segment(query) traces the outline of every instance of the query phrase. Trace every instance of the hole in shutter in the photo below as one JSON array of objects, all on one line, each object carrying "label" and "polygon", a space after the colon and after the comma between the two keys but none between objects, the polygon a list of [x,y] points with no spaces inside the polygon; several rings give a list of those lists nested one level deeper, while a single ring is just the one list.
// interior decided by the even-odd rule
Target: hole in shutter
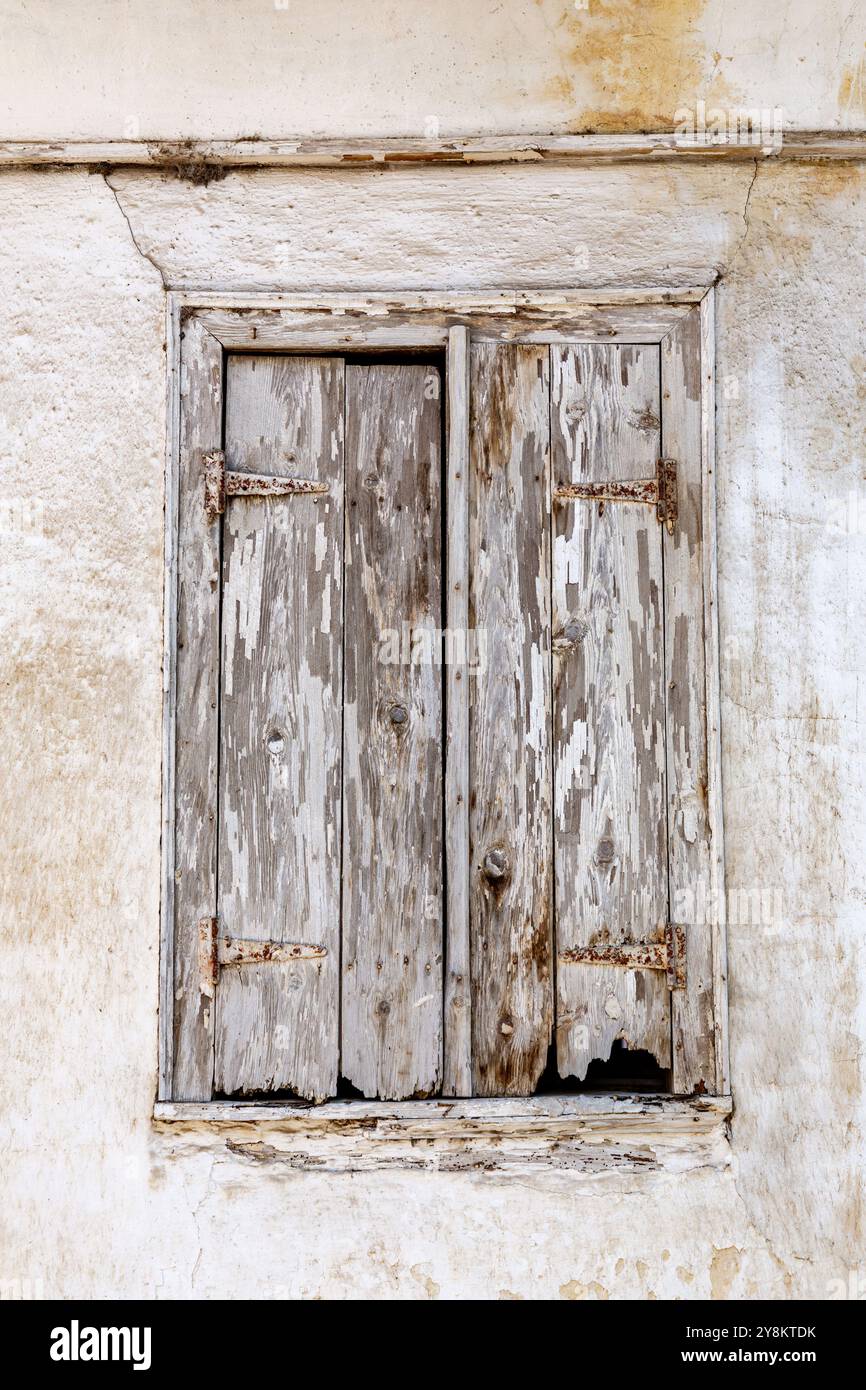
[{"label": "hole in shutter", "polygon": [[670,1071],[659,1066],[654,1056],[648,1051],[628,1048],[620,1038],[613,1044],[609,1058],[605,1061],[596,1058],[590,1063],[585,1080],[580,1083],[573,1077],[563,1079],[558,1072],[556,1060],[556,1046],[554,1041],[549,1050],[547,1064],[534,1094],[574,1094],[586,1092],[634,1092],[647,1093],[666,1092],[670,1090]]}]

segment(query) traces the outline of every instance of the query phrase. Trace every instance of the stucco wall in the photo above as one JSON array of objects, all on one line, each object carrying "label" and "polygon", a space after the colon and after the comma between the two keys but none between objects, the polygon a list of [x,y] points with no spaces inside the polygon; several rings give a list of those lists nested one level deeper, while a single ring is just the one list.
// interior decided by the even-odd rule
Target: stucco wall
[{"label": "stucco wall", "polygon": [[[587,1296],[819,1293],[862,1260],[856,1171],[862,1120],[863,653],[857,621],[864,580],[864,537],[850,499],[862,499],[864,305],[852,271],[866,252],[865,179],[855,167],[747,167],[717,169],[516,169],[236,175],[201,190],[156,173],[105,177],[78,172],[4,175],[0,184],[11,330],[3,341],[1,426],[12,489],[6,495],[2,757],[7,782],[3,864],[16,948],[3,978],[15,1098],[6,1164],[4,1278],[40,1279],[57,1294],[333,1294]],[[251,1164],[214,1138],[154,1135],[149,1122],[156,1072],[164,384],[163,279],[224,287],[278,282],[272,242],[281,213],[293,251],[291,286],[573,283],[573,237],[589,242],[602,281],[704,283],[719,271],[719,512],[724,766],[730,886],[780,890],[783,912],[768,924],[732,923],[729,943],[734,1092],[733,1162],[724,1170],[611,1175],[312,1174]]]},{"label": "stucco wall", "polygon": [[678,108],[781,108],[787,128],[862,129],[866,107],[866,18],[856,0],[770,0],[464,0],[148,0],[97,0],[59,5],[52,0],[3,0],[0,67],[0,136],[9,139],[228,138],[258,136],[631,131],[670,129]]},{"label": "stucco wall", "polygon": [[[866,174],[859,165],[781,165],[717,164],[235,173],[202,189],[157,172],[11,171],[0,174],[0,262],[7,327],[0,344],[2,678],[0,688],[4,965],[0,1073],[4,1078],[0,1280],[62,1296],[742,1297],[838,1294],[865,1264],[859,1167],[864,1155],[864,665],[866,349]],[[728,1163],[621,1173],[326,1173],[251,1162],[205,1132],[159,1133],[151,1125],[157,1058],[165,365],[164,286],[303,289],[708,284],[718,277],[718,471],[724,775],[729,887],[773,894],[769,922],[734,920],[729,929],[732,1072],[736,1108]],[[38,5],[6,4],[18,39],[14,107],[0,123],[6,136],[115,134],[127,108],[139,109],[143,136],[422,129],[429,106],[462,132],[567,127],[573,99],[542,84],[563,67],[539,35],[565,5],[485,6],[459,64],[426,34],[430,63],[414,65],[401,38],[359,50],[325,0],[308,41],[310,61],[342,95],[330,102],[305,74],[283,81],[272,32],[313,8],[298,0],[246,30],[227,78],[228,6],[198,4],[169,32],[152,4],[124,43],[112,31],[114,4],[71,47],[63,18]],[[758,6],[708,4],[664,10],[691,17],[707,47],[686,85],[705,80],[708,52],[737,34],[738,93],[762,92],[768,53],[774,77],[762,106],[782,99],[805,127],[864,122],[839,100],[842,67],[864,50],[844,5],[823,7],[819,33],[808,31],[806,3],[771,21]],[[613,73],[612,111],[655,108],[604,55],[565,74],[581,91],[576,128]],[[66,69],[67,92],[26,92],[22,72]],[[413,6],[415,25],[450,24],[467,5]]]}]

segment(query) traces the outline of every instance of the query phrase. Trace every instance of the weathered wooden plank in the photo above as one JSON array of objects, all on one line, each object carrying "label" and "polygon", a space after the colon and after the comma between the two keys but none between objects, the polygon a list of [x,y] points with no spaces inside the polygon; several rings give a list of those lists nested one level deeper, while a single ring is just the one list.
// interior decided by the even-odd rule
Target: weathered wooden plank
[{"label": "weathered wooden plank", "polygon": [[471,795],[470,814],[471,868],[472,1029],[475,1093],[489,1096],[531,1093],[545,1065],[552,1024],[550,725],[550,523],[548,350],[536,347],[473,343],[470,354],[470,626],[486,635],[486,661],[472,682],[470,728]]},{"label": "weathered wooden plank", "polygon": [[450,328],[459,324],[470,328],[474,340],[534,342],[538,343],[601,339],[612,342],[658,342],[681,318],[689,306],[661,301],[642,304],[573,302],[568,296],[539,295],[535,301],[525,295],[501,296],[501,300],[443,295],[427,304],[418,297],[402,302],[384,299],[326,303],[266,310],[211,307],[201,315],[207,327],[229,350],[276,351],[284,348],[336,352],[368,348],[433,348],[446,346]]},{"label": "weathered wooden plank", "polygon": [[454,1096],[472,1095],[471,1034],[471,971],[469,909],[470,850],[469,845],[469,688],[478,654],[469,633],[467,568],[469,551],[469,334],[464,326],[450,329],[446,375],[447,384],[446,539],[446,624],[450,649],[445,670],[446,734],[445,786],[445,855],[447,870],[447,929],[444,1019],[444,1059],[443,1094]]},{"label": "weathered wooden plank", "polygon": [[439,1088],[442,1072],[443,957],[442,704],[441,641],[442,624],[440,474],[441,445],[440,372],[429,365],[351,365],[346,371],[347,497],[345,574],[344,837],[343,886],[342,1072],[366,1096],[393,1099],[431,1094]]},{"label": "weathered wooden plank", "polygon": [[189,322],[181,346],[181,425],[178,471],[177,547],[176,698],[174,756],[174,891],[173,982],[174,1020],[172,1097],[177,1100],[209,1100],[212,1093],[214,1044],[212,995],[199,970],[199,920],[216,912],[220,527],[207,521],[204,505],[204,454],[221,446],[223,374],[221,345],[196,321]]},{"label": "weathered wooden plank", "polygon": [[[564,1170],[595,1175],[662,1173],[679,1176],[691,1169],[722,1169],[730,1164],[730,1146],[726,1130],[730,1099],[578,1095],[528,1098],[397,1102],[334,1101],[318,1107],[301,1103],[218,1102],[209,1106],[164,1104],[156,1106],[156,1127],[177,1152],[198,1150],[211,1137],[241,1165],[255,1165],[276,1176],[293,1171],[346,1172],[391,1169],[481,1173]],[[205,1135],[202,1120],[213,1133]]]},{"label": "weathered wooden plank", "polygon": [[204,1142],[203,1120],[240,1163],[253,1161],[272,1171],[373,1171],[388,1168],[490,1173],[505,1170],[558,1169],[593,1174],[669,1172],[680,1176],[690,1169],[722,1169],[731,1162],[727,1125],[731,1099],[577,1095],[510,1099],[385,1102],[337,1101],[317,1106],[266,1103],[158,1104],[154,1116],[158,1131],[175,1146],[195,1148]]},{"label": "weathered wooden plank", "polygon": [[217,987],[216,1089],[227,1094],[286,1089],[317,1100],[335,1093],[338,1071],[341,766],[341,697],[343,497],[343,364],[340,359],[230,357],[227,376],[226,464],[247,473],[300,475],[330,484],[327,496],[227,497],[224,523],[221,716],[219,898],[219,933],[243,939],[319,943],[327,954],[284,962],[222,966]]},{"label": "weathered wooden plank", "polygon": [[705,628],[707,759],[711,874],[716,910],[711,919],[713,946],[713,990],[716,1078],[715,1095],[727,1095],[730,1091],[730,1080],[726,921],[726,895],[721,743],[721,722],[717,545],[715,437],[715,292],[712,288],[701,300],[698,307],[701,326],[702,495],[702,525],[704,564],[704,624]]},{"label": "weathered wooden plank", "polygon": [[178,582],[178,500],[180,445],[180,311],[171,296],[166,296],[166,359],[168,418],[165,479],[165,526],[164,549],[165,581],[163,613],[163,672],[162,691],[163,719],[161,837],[162,879],[160,913],[159,1020],[158,1033],[158,1073],[157,1096],[162,1101],[172,1097],[174,1037],[175,797],[175,759],[176,753]]},{"label": "weathered wooden plank", "polygon": [[209,311],[260,310],[266,315],[281,312],[318,312],[336,315],[362,314],[383,322],[394,313],[426,314],[430,313],[510,315],[519,310],[565,314],[584,307],[611,306],[630,312],[637,306],[677,305],[682,316],[706,295],[706,287],[663,286],[632,287],[608,286],[545,290],[509,288],[480,290],[350,291],[226,291],[174,290],[169,294],[183,309],[192,309],[206,316]]},{"label": "weathered wooden plank", "polygon": [[[553,715],[557,973],[557,1053],[560,1075],[584,1077],[592,1057],[606,1059],[616,1038],[653,1053],[662,1067],[670,1066],[670,1007],[664,974],[612,965],[569,963],[564,953],[583,947],[662,941],[668,911],[665,806],[665,727],[662,532],[653,507],[644,504],[574,500],[555,504],[553,526]],[[552,465],[554,489],[571,483],[639,478],[653,475],[660,444],[659,357],[656,347],[576,345],[552,348]]]},{"label": "weathered wooden plank", "polygon": [[418,1144],[487,1134],[494,1141],[532,1132],[558,1142],[567,1137],[635,1142],[642,1135],[648,1139],[681,1138],[708,1132],[725,1121],[732,1111],[731,1097],[676,1098],[666,1095],[620,1093],[614,1096],[591,1093],[513,1098],[450,1099],[394,1102],[334,1101],[317,1107],[301,1101],[224,1101],[208,1105],[157,1103],[153,1117],[159,1122],[173,1125],[266,1126],[271,1133],[322,1134],[334,1139],[340,1134],[355,1132],[358,1137],[405,1138]]},{"label": "weathered wooden plank", "polygon": [[676,1093],[716,1090],[713,988],[713,923],[717,909],[708,804],[706,665],[703,522],[701,314],[697,307],[661,345],[663,447],[677,461],[679,506],[676,532],[665,540],[665,592],[669,860],[671,921],[686,928],[687,988],[672,995],[673,1053],[673,1088]]},{"label": "weathered wooden plank", "polygon": [[671,131],[631,133],[528,134],[474,135],[461,138],[391,137],[355,138],[200,140],[80,140],[4,141],[0,146],[0,165],[29,167],[65,165],[157,166],[198,178],[209,168],[218,176],[225,167],[337,167],[376,171],[387,165],[493,164],[588,161],[625,162],[690,161],[709,158],[729,161],[859,159],[866,157],[866,140],[860,131],[797,130],[773,131],[769,144],[755,143],[737,130],[684,135]]}]

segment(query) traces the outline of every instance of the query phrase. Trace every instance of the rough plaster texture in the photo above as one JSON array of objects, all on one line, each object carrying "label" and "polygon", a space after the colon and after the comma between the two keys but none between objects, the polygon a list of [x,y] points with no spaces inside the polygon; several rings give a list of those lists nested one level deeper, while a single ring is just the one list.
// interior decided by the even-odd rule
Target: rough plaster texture
[{"label": "rough plaster texture", "polygon": [[[41,1281],[46,1294],[100,1296],[614,1298],[827,1296],[865,1264],[858,1169],[863,1157],[864,676],[863,597],[866,574],[866,495],[864,491],[866,175],[858,166],[686,166],[236,174],[203,190],[160,174],[17,173],[0,176],[5,331],[0,348],[0,431],[4,461],[0,721],[4,961],[2,1075],[14,1081],[3,1124],[2,1280]],[[244,1158],[203,1128],[157,1132],[150,1119],[156,1079],[161,720],[163,485],[165,423],[164,282],[226,289],[708,283],[718,274],[718,469],[724,768],[729,887],[777,892],[769,923],[734,920],[729,931],[734,1123],[727,1162],[634,1172],[529,1171],[522,1173],[306,1172]]]},{"label": "rough plaster texture", "polygon": [[0,131],[5,139],[136,139],[469,134],[669,130],[679,109],[770,109],[780,106],[786,128],[862,129],[866,112],[866,15],[857,0],[804,0],[759,4],[754,0],[467,0],[394,0],[373,4],[351,0],[80,0],[60,6],[53,0],[4,0],[0,7],[4,41],[0,53]]}]

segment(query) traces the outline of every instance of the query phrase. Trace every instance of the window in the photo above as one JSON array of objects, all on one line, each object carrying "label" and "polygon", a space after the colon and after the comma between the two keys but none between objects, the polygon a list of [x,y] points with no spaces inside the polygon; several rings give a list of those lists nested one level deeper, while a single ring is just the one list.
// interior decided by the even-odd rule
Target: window
[{"label": "window", "polygon": [[503,1097],[595,1085],[718,1095],[727,1092],[720,878],[722,869],[713,558],[711,294],[674,296],[506,297],[319,298],[224,309],[174,301],[181,364],[172,499],[161,1098],[180,1102],[268,1096],[396,1101],[444,1096]]}]

